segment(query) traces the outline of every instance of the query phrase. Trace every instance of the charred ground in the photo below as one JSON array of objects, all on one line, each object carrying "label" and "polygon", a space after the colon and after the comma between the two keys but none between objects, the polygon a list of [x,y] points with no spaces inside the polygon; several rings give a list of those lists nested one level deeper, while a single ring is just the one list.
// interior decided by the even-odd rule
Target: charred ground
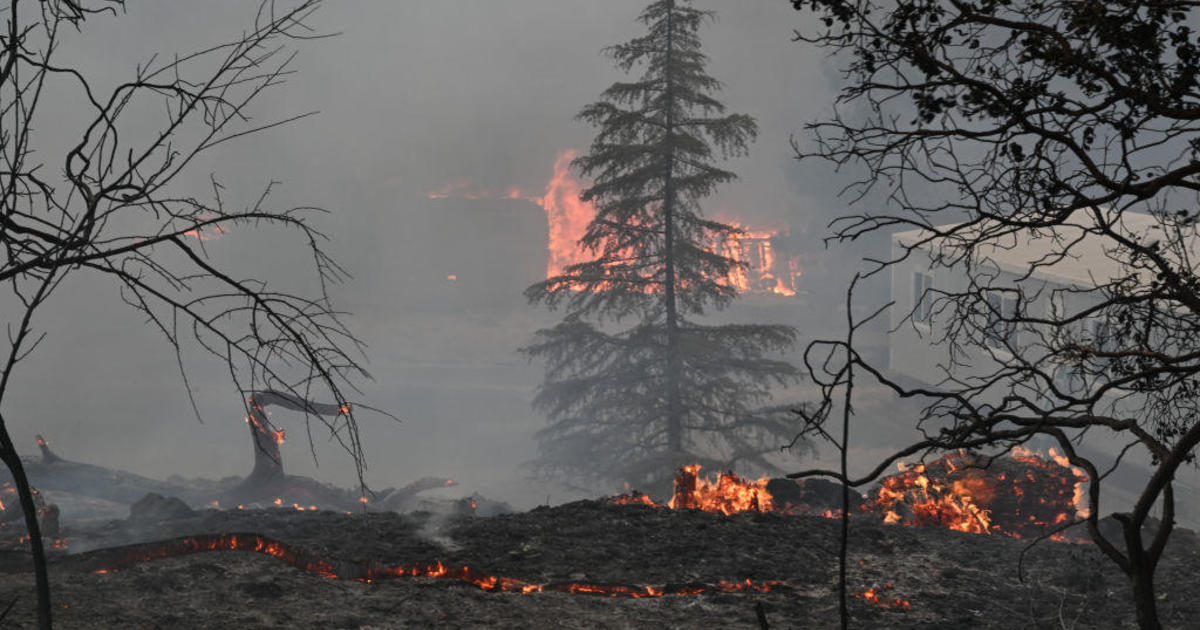
[{"label": "charred ground", "polygon": [[[301,512],[292,509],[205,511],[192,517],[157,523],[115,521],[88,531],[67,532],[74,548],[91,545],[96,551],[58,555],[53,572],[58,626],[64,628],[431,628],[761,628],[754,609],[761,600],[771,628],[830,628],[836,623],[835,596],[837,521],[818,517],[759,513],[728,516],[692,510],[671,510],[587,501],[492,517]],[[1124,578],[1090,545],[1043,542],[1025,556],[1023,580],[1018,573],[1018,558],[1027,540],[883,524],[857,518],[852,529],[851,582],[857,593],[873,588],[887,598],[899,597],[911,603],[909,611],[891,611],[855,598],[851,610],[859,628],[1132,628],[1134,620]],[[643,599],[623,599],[568,593],[491,593],[455,580],[401,578],[370,583],[328,579],[298,570],[268,556],[242,552],[208,552],[141,563],[101,575],[82,569],[82,559],[112,546],[187,535],[251,530],[312,552],[343,560],[468,565],[489,573],[530,582],[584,581],[594,583],[669,584],[783,580],[787,583],[765,593],[716,593]],[[1164,619],[1171,627],[1184,627],[1200,613],[1200,603],[1193,600],[1200,560],[1196,536],[1187,530],[1176,533],[1158,577]],[[0,597],[17,602],[4,624],[19,628],[33,624],[31,576],[16,569],[0,576]]]}]

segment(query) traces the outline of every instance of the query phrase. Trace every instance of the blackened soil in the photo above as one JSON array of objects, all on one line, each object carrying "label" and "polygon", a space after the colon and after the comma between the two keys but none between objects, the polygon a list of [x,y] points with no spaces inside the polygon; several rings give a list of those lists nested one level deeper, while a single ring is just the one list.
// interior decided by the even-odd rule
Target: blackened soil
[{"label": "blackened soil", "polygon": [[[118,521],[92,532],[69,532],[72,553],[89,546],[108,546],[188,534],[254,531],[315,552],[346,560],[420,564],[439,560],[529,582],[577,581],[638,584],[783,580],[787,583],[767,593],[716,593],[634,600],[565,593],[517,594],[485,592],[459,582],[428,579],[397,579],[368,584],[327,579],[301,572],[270,557],[241,552],[212,552],[149,562],[106,574],[78,572],[66,558],[52,569],[57,628],[407,628],[761,628],[754,609],[761,600],[771,629],[836,628],[837,522],[818,517],[751,514],[731,516],[588,501],[487,518],[381,514],[354,515],[287,510],[203,512],[192,518],[149,526]],[[849,608],[857,628],[1132,628],[1134,619],[1127,583],[1112,563],[1091,545],[1044,542],[1027,552],[1019,575],[1018,562],[1026,541],[937,530],[863,523],[852,526],[849,579],[854,592],[874,588],[888,598],[902,598],[912,604],[908,611],[892,611],[853,598]],[[1194,599],[1200,575],[1200,549],[1193,534],[1183,532],[1173,540],[1158,575],[1160,615],[1168,628],[1195,628],[1200,622],[1200,603]],[[0,574],[0,600],[18,599],[3,627],[33,627],[32,575],[25,573]]]}]

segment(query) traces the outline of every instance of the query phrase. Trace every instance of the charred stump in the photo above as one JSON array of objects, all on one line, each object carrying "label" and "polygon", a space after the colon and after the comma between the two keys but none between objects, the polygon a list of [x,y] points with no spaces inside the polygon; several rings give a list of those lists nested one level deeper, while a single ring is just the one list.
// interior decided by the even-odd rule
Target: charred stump
[{"label": "charred stump", "polygon": [[249,414],[246,420],[251,433],[254,452],[254,466],[250,474],[231,494],[240,497],[248,497],[269,494],[285,480],[280,447],[286,433],[272,424],[265,408],[271,405],[315,415],[336,416],[344,414],[346,410],[341,406],[334,404],[315,403],[287,393],[270,390],[253,392],[248,399]]}]

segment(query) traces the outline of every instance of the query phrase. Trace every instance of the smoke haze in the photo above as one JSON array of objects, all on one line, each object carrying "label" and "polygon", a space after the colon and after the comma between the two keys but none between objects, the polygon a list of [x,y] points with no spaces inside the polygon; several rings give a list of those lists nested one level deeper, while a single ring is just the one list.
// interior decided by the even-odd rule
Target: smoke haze
[{"label": "smoke haze", "polygon": [[[540,207],[524,199],[429,199],[438,190],[519,191],[540,198],[561,150],[586,149],[593,131],[573,116],[620,75],[599,50],[640,33],[636,18],[645,0],[504,0],[358,0],[327,3],[314,25],[340,36],[304,44],[287,84],[265,95],[253,112],[260,124],[319,109],[320,115],[224,146],[192,168],[180,191],[204,195],[212,174],[223,186],[228,205],[252,204],[268,182],[279,181],[270,198],[275,206],[312,205],[331,211],[313,220],[331,239],[329,251],[354,277],[334,289],[335,305],[353,313],[347,323],[366,344],[373,381],[365,384],[360,399],[398,415],[402,424],[366,413],[360,419],[372,487],[397,486],[427,474],[454,477],[465,490],[527,506],[568,497],[561,488],[526,485],[520,465],[536,454],[532,435],[545,422],[528,407],[542,372],[514,352],[535,329],[555,321],[555,315],[525,304],[519,291],[539,278],[546,265],[546,220]],[[194,352],[187,365],[204,424],[193,417],[170,347],[120,301],[114,284],[80,274],[42,312],[39,327],[49,338],[15,375],[8,415],[19,448],[33,455],[35,433],[44,434],[61,456],[157,477],[245,475],[251,467],[251,448],[241,403],[223,367]],[[728,165],[743,178],[709,202],[706,210],[816,238],[828,217],[838,212],[827,173],[800,171],[788,140],[825,111],[834,96],[826,61],[790,40],[802,17],[785,2],[720,3],[704,0],[695,5],[720,11],[718,20],[702,32],[712,75],[726,83],[722,98],[732,111],[756,115],[761,133],[749,156]],[[132,77],[136,64],[236,37],[253,20],[254,4],[231,0],[185,3],[129,0],[125,15],[95,18],[62,52],[105,88]],[[312,293],[316,284],[295,234],[248,229],[205,242],[215,259],[244,275],[269,278],[275,288]],[[283,448],[285,470],[341,485],[354,484],[353,464],[321,431],[313,430],[319,467],[313,462],[300,417],[279,412],[272,419],[289,433]],[[50,98],[40,126],[47,168],[62,169],[53,149],[73,143],[71,112]]]}]

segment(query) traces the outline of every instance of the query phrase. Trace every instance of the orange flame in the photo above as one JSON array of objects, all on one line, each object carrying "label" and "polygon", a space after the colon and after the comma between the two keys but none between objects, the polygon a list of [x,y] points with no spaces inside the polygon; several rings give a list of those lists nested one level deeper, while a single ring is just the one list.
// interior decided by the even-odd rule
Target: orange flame
[{"label": "orange flame", "polygon": [[909,611],[911,608],[911,603],[901,598],[897,597],[889,598],[882,594],[882,590],[890,590],[893,585],[890,582],[880,589],[874,587],[862,592],[855,593],[854,597],[886,610],[903,611]]},{"label": "orange flame", "polygon": [[[1084,488],[1087,475],[1051,448],[1048,458],[1018,446],[1011,453],[1010,460],[1023,465],[1010,475],[1013,468],[1003,466],[1004,459],[995,460],[997,471],[983,458],[977,459],[965,452],[951,453],[932,462],[909,465],[898,463],[899,473],[883,480],[867,509],[884,514],[884,522],[940,527],[973,533],[1000,534],[1018,538],[1040,534],[1051,528],[1079,521],[1088,516]],[[1060,532],[1051,537],[1056,540],[1067,540]]]},{"label": "orange flame", "polygon": [[596,212],[594,205],[579,198],[583,188],[570,172],[570,164],[577,154],[574,150],[564,150],[557,155],[553,168],[553,175],[546,187],[541,204],[547,215],[549,230],[547,277],[560,276],[566,267],[589,260],[587,253],[578,246],[578,242],[584,235],[590,222],[595,218]]},{"label": "orange flame", "polygon": [[[566,267],[591,260],[590,253],[580,248],[578,243],[597,214],[594,205],[579,198],[584,186],[571,175],[570,164],[577,154],[571,149],[559,153],[554,163],[553,174],[540,204],[547,213],[549,232],[547,278],[554,277],[562,274]],[[739,220],[724,221],[744,231],[706,246],[709,251],[745,264],[721,281],[745,293],[772,293],[785,296],[796,296],[796,283],[801,274],[800,262],[796,257],[780,259],[776,252],[773,238],[787,233],[779,230],[745,230]]]},{"label": "orange flame", "polygon": [[150,544],[132,546],[116,560],[91,571],[99,575],[111,574],[121,567],[140,562],[201,552],[227,550],[257,552],[277,558],[293,566],[329,579],[351,579],[364,582],[409,577],[456,580],[472,584],[483,590],[526,594],[546,592],[580,593],[614,597],[646,598],[673,595],[690,595],[708,592],[766,592],[786,583],[778,580],[755,582],[750,580],[731,582],[722,581],[712,584],[666,585],[631,585],[576,582],[533,583],[489,574],[469,566],[451,567],[439,561],[424,565],[382,565],[371,562],[365,563],[338,562],[256,534],[221,534],[209,536],[196,536]]},{"label": "orange flame", "polygon": [[745,511],[768,512],[773,510],[772,496],[766,487],[769,478],[762,478],[756,481],[745,481],[732,472],[721,473],[715,483],[698,477],[700,464],[685,465],[676,478],[674,494],[668,503],[668,507],[675,509],[684,508],[695,508],[711,512],[720,512],[727,515]]},{"label": "orange flame", "polygon": [[673,509],[698,509],[709,512],[717,512],[727,515],[742,512],[769,512],[775,509],[772,496],[766,487],[770,480],[767,476],[754,481],[743,479],[732,472],[722,472],[714,482],[698,476],[701,465],[692,463],[680,469],[674,481],[674,494],[665,506],[657,503],[649,496],[636,491],[619,495],[609,500],[618,505],[643,505],[651,507],[667,507]]}]

